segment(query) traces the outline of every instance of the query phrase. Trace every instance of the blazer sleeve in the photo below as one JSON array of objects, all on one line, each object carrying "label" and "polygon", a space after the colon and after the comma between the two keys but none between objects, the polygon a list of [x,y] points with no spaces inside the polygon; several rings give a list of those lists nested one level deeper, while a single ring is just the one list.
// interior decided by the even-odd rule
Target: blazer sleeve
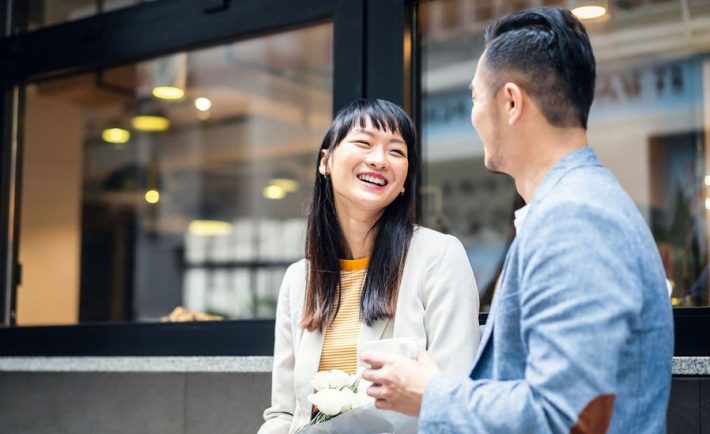
[{"label": "blazer sleeve", "polygon": [[275,338],[272,377],[272,389],[271,406],[264,411],[263,416],[265,421],[259,429],[258,434],[284,434],[288,433],[293,417],[295,407],[294,376],[294,364],[295,356],[292,329],[292,322],[290,304],[290,294],[294,264],[288,268],[282,282],[279,292],[275,325]]},{"label": "blazer sleeve", "polygon": [[480,337],[478,321],[479,297],[474,275],[464,248],[457,238],[447,235],[439,254],[428,259],[431,266],[426,273],[423,298],[425,311],[424,319],[427,336],[427,350],[445,374],[460,376],[467,376],[472,369]]}]

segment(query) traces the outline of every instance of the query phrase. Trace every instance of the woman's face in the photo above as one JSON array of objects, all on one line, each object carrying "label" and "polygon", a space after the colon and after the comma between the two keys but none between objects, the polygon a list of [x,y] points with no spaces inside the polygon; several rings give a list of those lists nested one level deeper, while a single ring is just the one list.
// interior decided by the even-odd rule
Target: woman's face
[{"label": "woman's face", "polygon": [[380,213],[402,193],[408,170],[408,148],[400,134],[376,129],[368,118],[365,127],[355,125],[329,155],[323,150],[319,171],[330,176],[334,192],[336,209],[340,216],[344,212],[370,211],[376,214]]}]

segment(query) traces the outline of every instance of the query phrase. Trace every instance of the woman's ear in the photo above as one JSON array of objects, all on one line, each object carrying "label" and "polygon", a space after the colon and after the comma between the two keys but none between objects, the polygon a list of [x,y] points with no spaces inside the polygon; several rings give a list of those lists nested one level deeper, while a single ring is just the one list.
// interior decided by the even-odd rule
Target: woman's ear
[{"label": "woman's ear", "polygon": [[326,176],[329,174],[329,152],[325,149],[321,151],[321,155],[320,162],[318,170],[321,175]]}]

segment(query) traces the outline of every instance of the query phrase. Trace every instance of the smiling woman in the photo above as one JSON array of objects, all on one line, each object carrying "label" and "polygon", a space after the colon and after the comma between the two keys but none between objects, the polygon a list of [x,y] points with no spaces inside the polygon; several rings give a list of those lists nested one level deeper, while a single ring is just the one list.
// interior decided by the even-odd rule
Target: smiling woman
[{"label": "smiling woman", "polygon": [[306,424],[311,419],[312,407],[307,398],[313,391],[308,381],[318,371],[337,369],[351,374],[357,371],[359,351],[365,343],[390,338],[412,338],[430,352],[446,373],[464,375],[470,371],[478,340],[478,295],[473,275],[462,245],[456,238],[415,225],[415,194],[417,158],[414,124],[399,106],[383,100],[357,100],[341,110],[326,133],[317,157],[317,172],[307,227],[306,258],[288,267],[280,290],[277,310],[271,407],[264,412],[265,422],[259,433],[286,433]]},{"label": "smiling woman", "polygon": [[[309,274],[309,290],[302,325],[310,330],[319,329],[333,315],[332,296],[328,296],[338,285],[339,264],[334,258],[351,259],[372,256],[373,262],[369,281],[364,282],[365,320],[368,324],[393,313],[397,292],[398,276],[412,236],[415,214],[415,197],[413,193],[416,176],[417,156],[415,145],[416,136],[414,126],[402,109],[386,101],[363,101],[355,102],[341,111],[329,129],[321,145],[317,180],[314,187],[312,207],[308,222],[306,254],[313,265]],[[359,179],[364,177],[384,179],[384,186]],[[388,299],[383,305],[383,290],[376,294],[374,287],[387,287]],[[323,241],[324,233],[331,240],[338,240],[338,244]],[[337,219],[339,228],[326,223]],[[336,251],[322,246],[338,246]],[[317,293],[324,285],[326,292]],[[324,275],[318,270],[329,270]],[[313,304],[317,297],[321,303]]]}]

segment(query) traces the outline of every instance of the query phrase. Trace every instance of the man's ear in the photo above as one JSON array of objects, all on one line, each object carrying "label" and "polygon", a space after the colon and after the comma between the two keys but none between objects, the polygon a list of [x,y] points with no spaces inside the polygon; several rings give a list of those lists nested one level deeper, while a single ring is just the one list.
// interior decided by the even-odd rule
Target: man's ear
[{"label": "man's ear", "polygon": [[505,83],[501,92],[504,106],[504,113],[510,126],[516,123],[521,118],[524,106],[523,90],[517,84],[510,82]]},{"label": "man's ear", "polygon": [[321,156],[318,170],[321,175],[326,176],[329,174],[329,153],[328,151],[324,149],[325,150],[321,150]]}]

